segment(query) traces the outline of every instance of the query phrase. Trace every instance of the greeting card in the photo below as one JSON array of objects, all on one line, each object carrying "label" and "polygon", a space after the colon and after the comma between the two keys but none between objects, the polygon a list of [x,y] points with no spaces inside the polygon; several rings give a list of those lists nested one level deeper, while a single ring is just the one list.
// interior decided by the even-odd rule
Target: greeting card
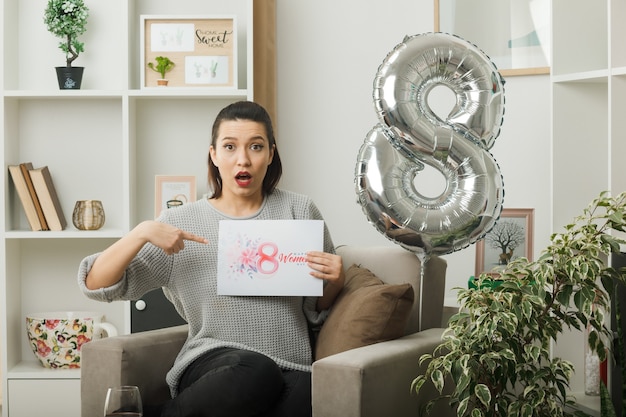
[{"label": "greeting card", "polygon": [[310,251],[323,251],[323,221],[319,220],[222,220],[219,227],[218,266],[218,295],[281,296],[321,296],[323,292],[323,281],[310,275],[311,269],[306,263],[306,253]]}]

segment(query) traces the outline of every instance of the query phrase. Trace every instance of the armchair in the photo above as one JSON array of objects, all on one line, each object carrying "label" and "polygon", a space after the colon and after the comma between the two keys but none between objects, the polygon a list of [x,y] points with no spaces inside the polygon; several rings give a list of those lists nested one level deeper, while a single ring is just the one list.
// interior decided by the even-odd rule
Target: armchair
[{"label": "armchair", "polygon": [[[348,417],[417,416],[421,406],[438,394],[430,387],[424,386],[418,397],[410,391],[411,381],[420,373],[419,358],[423,353],[431,353],[441,340],[446,261],[434,256],[428,261],[421,286],[421,265],[417,256],[397,246],[364,247],[342,246],[336,250],[342,257],[346,269],[353,264],[358,264],[370,270],[388,284],[411,283],[414,289],[414,303],[404,336],[397,339],[358,348],[329,356],[314,362],[312,369],[312,400],[314,417]],[[140,387],[144,404],[159,404],[169,399],[169,390],[165,382],[165,376],[187,336],[187,329],[185,325],[97,340],[84,345],[81,363],[81,399],[82,417],[101,416],[107,387],[119,385],[136,385]],[[456,414],[442,401],[432,415],[445,416]]]}]

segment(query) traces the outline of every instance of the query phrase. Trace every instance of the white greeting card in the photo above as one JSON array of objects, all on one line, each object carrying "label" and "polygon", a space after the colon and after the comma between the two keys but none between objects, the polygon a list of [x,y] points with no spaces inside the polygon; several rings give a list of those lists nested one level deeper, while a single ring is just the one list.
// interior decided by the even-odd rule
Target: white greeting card
[{"label": "white greeting card", "polygon": [[306,253],[310,251],[323,251],[323,221],[319,220],[222,220],[219,227],[218,266],[218,295],[279,296],[321,296],[323,292],[323,281],[310,275],[311,270],[306,263]]}]

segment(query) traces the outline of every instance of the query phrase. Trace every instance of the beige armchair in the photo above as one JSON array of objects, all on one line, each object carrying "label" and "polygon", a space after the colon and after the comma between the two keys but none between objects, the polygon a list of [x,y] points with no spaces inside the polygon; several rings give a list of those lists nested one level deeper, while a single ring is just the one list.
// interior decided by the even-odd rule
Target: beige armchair
[{"label": "beige armchair", "polygon": [[[417,256],[397,246],[366,247],[344,246],[337,249],[347,269],[351,264],[358,264],[370,270],[386,283],[411,283],[415,293],[413,309],[406,327],[406,335],[397,339],[354,349],[326,357],[313,363],[312,378],[313,416],[318,417],[415,417],[426,402],[437,394],[431,387],[424,387],[418,397],[410,391],[411,381],[423,371],[418,364],[420,355],[431,352],[440,343],[442,331],[441,327],[445,281],[446,261],[434,256],[427,262],[421,287],[421,265]],[[136,385],[140,387],[144,404],[158,404],[167,400],[170,394],[164,379],[187,335],[187,326],[168,328],[97,340],[83,346],[81,378],[82,417],[90,417],[102,415],[107,387],[119,385]],[[440,402],[432,414],[438,416],[455,416],[445,402]]]}]

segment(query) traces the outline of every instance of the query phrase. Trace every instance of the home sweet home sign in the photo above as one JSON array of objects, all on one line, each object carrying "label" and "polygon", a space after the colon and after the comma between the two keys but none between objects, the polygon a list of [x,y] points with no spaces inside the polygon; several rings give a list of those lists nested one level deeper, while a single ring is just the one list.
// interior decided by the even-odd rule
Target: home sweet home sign
[{"label": "home sweet home sign", "polygon": [[143,50],[141,67],[142,79],[141,84],[142,88],[156,87],[161,75],[149,68],[148,63],[153,62],[156,66],[156,58],[160,56],[169,58],[175,65],[165,76],[169,81],[169,87],[202,87],[237,88],[237,33],[236,16],[227,16],[188,17],[172,16],[142,16],[142,40]]}]

